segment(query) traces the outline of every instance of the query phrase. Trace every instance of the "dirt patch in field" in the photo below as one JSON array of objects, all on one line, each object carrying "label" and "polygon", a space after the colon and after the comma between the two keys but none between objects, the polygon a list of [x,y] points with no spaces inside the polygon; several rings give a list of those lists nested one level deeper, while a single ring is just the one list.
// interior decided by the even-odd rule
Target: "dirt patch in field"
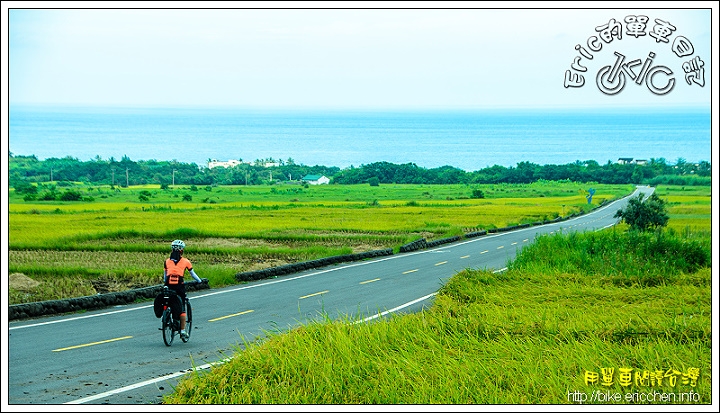
[{"label": "dirt patch in field", "polygon": [[30,292],[41,283],[30,278],[21,273],[14,273],[9,275],[9,287],[18,291]]},{"label": "dirt patch in field", "polygon": [[197,241],[199,245],[207,246],[211,247],[215,246],[224,247],[240,247],[247,246],[251,247],[270,246],[276,246],[278,245],[261,239],[251,239],[229,238],[205,238]]},{"label": "dirt patch in field", "polygon": [[380,249],[376,246],[365,244],[360,244],[358,245],[353,245],[352,247],[353,253],[360,253]]},{"label": "dirt patch in field", "polygon": [[120,292],[149,286],[137,280],[123,277],[104,276],[97,279],[90,280],[90,282],[97,293],[103,294],[115,292]]},{"label": "dirt patch in field", "polygon": [[272,267],[276,267],[284,265],[291,263],[283,260],[271,259],[266,260],[259,260],[254,262],[247,268],[243,271],[253,271]]}]

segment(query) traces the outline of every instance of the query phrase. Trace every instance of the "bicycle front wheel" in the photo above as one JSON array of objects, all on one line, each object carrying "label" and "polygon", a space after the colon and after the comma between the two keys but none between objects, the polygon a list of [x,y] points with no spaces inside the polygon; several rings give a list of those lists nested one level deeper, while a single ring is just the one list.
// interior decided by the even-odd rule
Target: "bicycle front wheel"
[{"label": "bicycle front wheel", "polygon": [[163,340],[166,346],[171,346],[174,339],[175,332],[173,328],[173,322],[171,310],[169,307],[164,312],[162,316],[162,330]]}]

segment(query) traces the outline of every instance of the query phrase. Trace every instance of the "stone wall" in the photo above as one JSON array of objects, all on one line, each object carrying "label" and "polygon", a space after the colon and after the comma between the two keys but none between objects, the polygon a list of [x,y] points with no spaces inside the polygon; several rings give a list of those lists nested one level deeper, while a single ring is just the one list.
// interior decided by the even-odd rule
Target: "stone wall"
[{"label": "stone wall", "polygon": [[[43,301],[39,302],[9,305],[8,319],[12,320],[52,315],[77,311],[99,309],[112,306],[132,303],[138,300],[151,299],[158,295],[162,289],[162,285],[147,287],[119,292],[108,293],[67,299]],[[210,288],[207,283],[199,283],[195,281],[186,283],[186,290],[191,291]]]}]

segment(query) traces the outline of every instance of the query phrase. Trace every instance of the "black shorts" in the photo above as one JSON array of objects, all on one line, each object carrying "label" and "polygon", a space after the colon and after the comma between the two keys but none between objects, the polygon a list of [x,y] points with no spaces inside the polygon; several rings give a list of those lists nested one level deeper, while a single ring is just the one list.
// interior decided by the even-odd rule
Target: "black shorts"
[{"label": "black shorts", "polygon": [[[184,282],[180,284],[172,285],[167,285],[169,289],[175,291],[180,299],[180,312],[185,314],[186,310],[186,294]],[[176,316],[175,313],[175,308],[173,308],[173,315],[177,317],[179,316],[179,312]]]}]

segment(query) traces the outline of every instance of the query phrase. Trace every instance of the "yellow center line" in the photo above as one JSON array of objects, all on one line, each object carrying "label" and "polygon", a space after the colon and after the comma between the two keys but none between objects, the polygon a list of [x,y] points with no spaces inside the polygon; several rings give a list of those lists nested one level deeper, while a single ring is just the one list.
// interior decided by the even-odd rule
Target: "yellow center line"
[{"label": "yellow center line", "polygon": [[449,261],[444,261],[442,262],[436,263],[435,266],[437,266],[442,265],[447,263]]},{"label": "yellow center line", "polygon": [[323,294],[329,292],[329,290],[324,290],[326,291],[323,291],[307,295],[299,297],[299,299],[309,298],[310,297]]},{"label": "yellow center line", "polygon": [[106,340],[78,345],[62,348],[52,350],[53,352],[57,352],[74,349],[91,346],[101,344],[117,341],[132,338],[132,336],[126,336],[122,337]]},{"label": "yellow center line", "polygon": [[483,251],[479,254],[484,254],[490,252],[487,250]]},{"label": "yellow center line", "polygon": [[210,322],[218,321],[232,317],[250,313],[255,311],[253,310],[247,310],[242,312],[241,312],[224,316],[208,320]]},{"label": "yellow center line", "polygon": [[504,246],[501,246],[497,247],[497,249],[501,249],[505,247]]},{"label": "yellow center line", "polygon": [[471,255],[466,255],[459,258],[463,259],[471,257],[469,256]]},{"label": "yellow center line", "polygon": [[413,269],[415,270],[411,270],[403,272],[402,274],[407,274],[418,271],[420,269]]},{"label": "yellow center line", "polygon": [[380,278],[376,278],[376,279],[369,280],[361,282],[359,283],[361,284],[365,284],[373,282],[380,280]]}]

